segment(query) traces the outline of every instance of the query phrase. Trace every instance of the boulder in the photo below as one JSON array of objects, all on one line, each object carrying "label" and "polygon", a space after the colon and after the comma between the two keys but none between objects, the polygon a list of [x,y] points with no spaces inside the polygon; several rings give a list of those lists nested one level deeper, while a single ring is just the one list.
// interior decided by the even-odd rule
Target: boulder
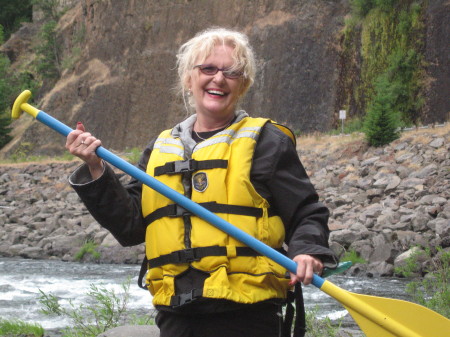
[{"label": "boulder", "polygon": [[133,326],[127,325],[129,326],[123,326],[114,328],[107,331],[98,335],[97,337],[159,337],[160,335],[158,327],[154,325],[148,326],[149,325],[137,326]]}]

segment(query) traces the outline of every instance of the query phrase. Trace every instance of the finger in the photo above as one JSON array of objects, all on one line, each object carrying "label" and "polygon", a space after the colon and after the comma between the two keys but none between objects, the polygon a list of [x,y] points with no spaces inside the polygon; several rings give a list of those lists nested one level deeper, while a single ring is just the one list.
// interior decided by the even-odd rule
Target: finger
[{"label": "finger", "polygon": [[69,150],[71,150],[71,146],[74,145],[74,144],[79,136],[84,132],[80,130],[74,130],[69,133],[66,139],[66,148]]},{"label": "finger", "polygon": [[84,148],[88,146],[93,141],[89,142],[89,141],[93,136],[88,132],[83,132],[78,136],[76,141],[75,141],[77,144],[77,146],[83,146]]},{"label": "finger", "polygon": [[303,279],[303,284],[305,285],[309,285],[311,282],[313,278],[314,269],[312,263],[307,263],[305,267],[305,275]]},{"label": "finger", "polygon": [[86,146],[89,151],[94,152],[100,145],[101,147],[101,141],[93,136],[89,136],[91,137],[87,137],[84,141],[84,144],[82,145]]},{"label": "finger", "polygon": [[85,131],[85,127],[84,126],[81,122],[77,122],[76,130],[80,130],[84,132]]}]

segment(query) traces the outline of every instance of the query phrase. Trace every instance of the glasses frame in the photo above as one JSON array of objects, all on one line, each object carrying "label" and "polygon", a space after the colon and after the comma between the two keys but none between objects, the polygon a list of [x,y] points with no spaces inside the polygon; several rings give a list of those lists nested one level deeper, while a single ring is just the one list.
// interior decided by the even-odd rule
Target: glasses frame
[{"label": "glasses frame", "polygon": [[[242,71],[240,72],[234,71],[230,71],[230,68],[219,68],[213,65],[207,64],[199,64],[201,65],[196,65],[192,68],[198,68],[202,74],[209,76],[213,76],[217,74],[220,70],[222,72],[223,76],[229,79],[237,79],[243,76],[244,73]],[[214,71],[212,72],[205,72],[205,68],[212,68],[210,69]]]}]

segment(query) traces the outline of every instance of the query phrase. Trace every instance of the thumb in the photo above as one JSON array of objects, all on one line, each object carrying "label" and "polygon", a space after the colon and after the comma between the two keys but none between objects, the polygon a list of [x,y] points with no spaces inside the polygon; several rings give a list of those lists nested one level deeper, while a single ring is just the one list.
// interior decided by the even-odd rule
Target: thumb
[{"label": "thumb", "polygon": [[81,122],[77,122],[76,130],[80,130],[84,132],[85,131],[85,127],[84,126]]}]

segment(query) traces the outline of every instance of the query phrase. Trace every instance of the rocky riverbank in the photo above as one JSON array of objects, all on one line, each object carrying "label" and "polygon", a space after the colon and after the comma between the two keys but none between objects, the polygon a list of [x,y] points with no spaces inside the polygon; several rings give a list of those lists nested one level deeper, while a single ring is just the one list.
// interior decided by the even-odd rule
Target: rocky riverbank
[{"label": "rocky riverbank", "polygon": [[[400,265],[416,245],[450,248],[450,126],[403,133],[402,138],[383,148],[368,148],[360,137],[311,137],[299,139],[298,148],[301,159],[322,199],[331,210],[330,226],[331,230],[330,244],[338,253],[354,249],[368,264],[354,266],[350,273],[371,276],[392,276],[396,265]],[[0,165],[0,256],[21,256],[26,258],[74,260],[86,242],[94,241],[100,254],[99,263],[141,263],[144,251],[143,246],[122,248],[108,232],[100,227],[87,211],[67,182],[67,177],[81,163],[77,161],[9,164]],[[95,260],[91,254],[85,254],[80,260]]]}]

